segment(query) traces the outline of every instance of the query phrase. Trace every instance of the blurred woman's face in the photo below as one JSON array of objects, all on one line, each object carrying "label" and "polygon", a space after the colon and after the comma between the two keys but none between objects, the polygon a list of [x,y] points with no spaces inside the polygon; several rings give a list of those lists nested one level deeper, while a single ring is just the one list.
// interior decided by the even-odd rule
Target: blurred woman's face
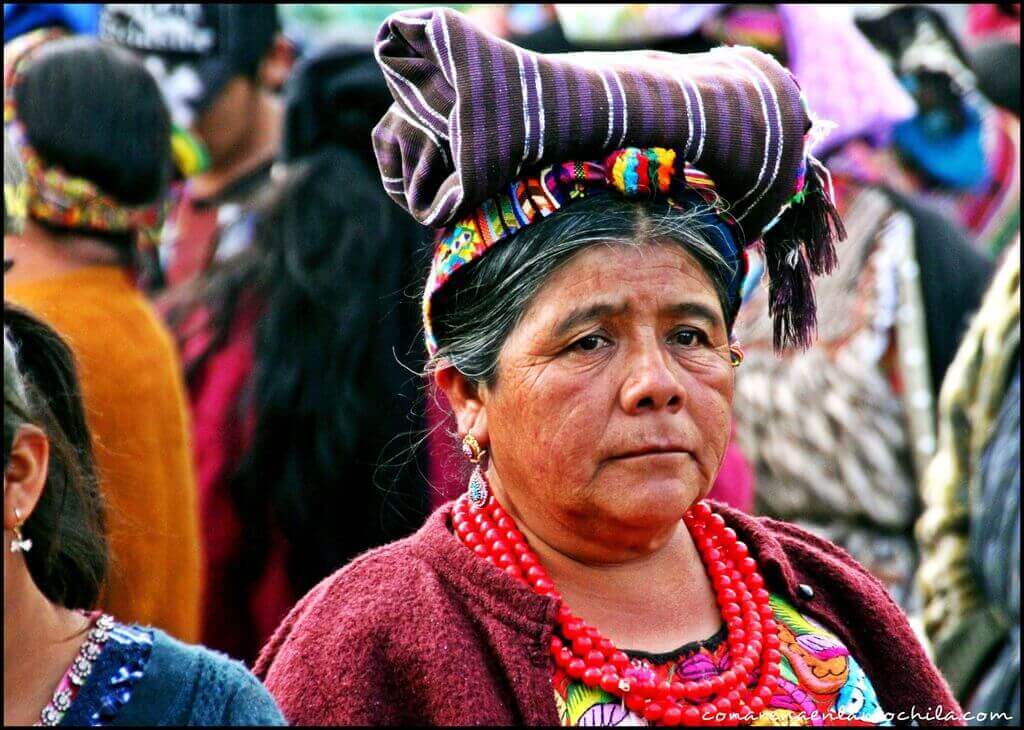
[{"label": "blurred woman's face", "polygon": [[547,543],[567,553],[600,563],[647,553],[671,535],[687,508],[710,490],[728,443],[734,380],[725,318],[713,285],[701,266],[675,244],[655,244],[639,247],[615,245],[590,247],[575,256],[544,285],[502,348],[495,384],[482,390],[492,482],[518,518]]}]

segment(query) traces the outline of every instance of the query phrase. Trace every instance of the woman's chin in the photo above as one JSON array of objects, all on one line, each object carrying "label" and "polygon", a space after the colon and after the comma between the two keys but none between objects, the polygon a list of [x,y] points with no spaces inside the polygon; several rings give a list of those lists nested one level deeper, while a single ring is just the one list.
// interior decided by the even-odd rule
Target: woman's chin
[{"label": "woman's chin", "polygon": [[702,494],[701,485],[690,474],[680,475],[677,470],[675,473],[649,473],[633,479],[618,479],[601,487],[598,499],[601,504],[601,511],[614,521],[633,528],[654,527],[668,524],[680,520],[685,512]]}]

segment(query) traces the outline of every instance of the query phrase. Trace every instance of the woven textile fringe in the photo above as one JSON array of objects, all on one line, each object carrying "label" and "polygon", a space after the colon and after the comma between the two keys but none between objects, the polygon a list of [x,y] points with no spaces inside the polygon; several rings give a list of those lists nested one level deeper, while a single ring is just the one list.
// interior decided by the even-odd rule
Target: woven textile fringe
[{"label": "woven textile fringe", "polygon": [[838,262],[835,244],[847,236],[834,202],[834,198],[829,189],[827,173],[817,160],[808,155],[808,172],[804,187],[794,198],[775,224],[762,236],[769,279],[769,312],[773,320],[773,344],[777,351],[791,346],[806,349],[811,343],[817,328],[816,306],[812,284],[812,275],[831,274]]}]

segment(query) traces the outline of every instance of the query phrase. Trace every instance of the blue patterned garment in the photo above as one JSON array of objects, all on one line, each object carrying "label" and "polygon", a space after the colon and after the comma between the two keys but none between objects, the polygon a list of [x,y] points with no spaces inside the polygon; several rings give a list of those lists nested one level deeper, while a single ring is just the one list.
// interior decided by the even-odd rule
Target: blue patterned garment
[{"label": "blue patterned garment", "polygon": [[81,688],[60,724],[66,726],[110,726],[117,715],[130,702],[135,686],[144,675],[153,647],[153,630],[116,623],[86,682]]}]

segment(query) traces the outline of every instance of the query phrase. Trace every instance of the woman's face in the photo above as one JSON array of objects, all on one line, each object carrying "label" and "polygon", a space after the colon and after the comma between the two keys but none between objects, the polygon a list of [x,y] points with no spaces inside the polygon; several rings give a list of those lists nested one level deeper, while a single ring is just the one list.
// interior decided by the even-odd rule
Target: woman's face
[{"label": "woman's face", "polygon": [[617,245],[595,246],[580,252],[547,281],[501,350],[495,385],[480,390],[485,437],[491,456],[490,478],[505,503],[529,529],[558,550],[601,563],[649,553],[670,536],[691,504],[709,492],[728,443],[734,378],[729,356],[727,330],[718,295],[701,266],[675,244],[655,244],[639,247]]}]

